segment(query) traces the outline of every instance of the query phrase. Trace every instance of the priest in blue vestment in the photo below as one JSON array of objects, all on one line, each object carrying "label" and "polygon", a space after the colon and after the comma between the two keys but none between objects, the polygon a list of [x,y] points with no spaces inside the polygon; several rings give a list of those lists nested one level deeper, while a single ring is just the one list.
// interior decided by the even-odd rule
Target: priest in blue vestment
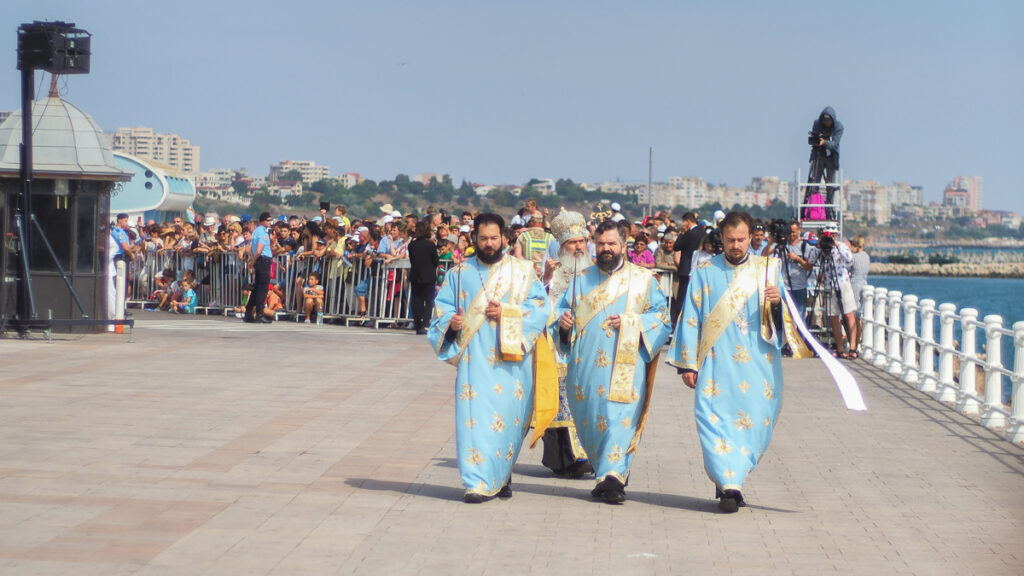
[{"label": "priest in blue vestment", "polygon": [[553,394],[551,418],[557,410],[557,376],[550,347],[534,359],[535,345],[543,346],[548,340],[544,337],[549,315],[544,288],[538,280],[530,262],[514,258],[502,249],[505,221],[498,215],[486,213],[476,217],[475,256],[448,271],[436,300],[428,337],[440,359],[457,367],[455,386],[456,439],[459,471],[465,488],[464,500],[468,503],[480,503],[499,497],[511,497],[511,471],[531,422],[534,406],[535,364],[549,363],[548,370],[537,370],[548,379]]},{"label": "priest in blue vestment", "polygon": [[686,387],[696,389],[695,416],[707,474],[715,484],[720,510],[732,513],[744,504],[742,490],[745,481],[767,449],[780,411],[783,388],[781,349],[787,340],[801,350],[806,350],[783,307],[779,288],[781,277],[778,259],[748,254],[753,220],[746,213],[732,212],[720,223],[725,251],[696,267],[690,280],[670,351],[669,362],[680,370]]},{"label": "priest in blue vestment", "polygon": [[654,374],[660,350],[671,334],[671,323],[667,301],[651,271],[628,262],[624,257],[627,231],[612,220],[599,224],[594,234],[597,263],[580,273],[574,284],[562,297],[559,309],[559,344],[568,355],[568,371],[566,379],[567,400],[580,438],[593,466],[597,484],[592,493],[593,497],[613,504],[625,501],[625,487],[650,404]]}]

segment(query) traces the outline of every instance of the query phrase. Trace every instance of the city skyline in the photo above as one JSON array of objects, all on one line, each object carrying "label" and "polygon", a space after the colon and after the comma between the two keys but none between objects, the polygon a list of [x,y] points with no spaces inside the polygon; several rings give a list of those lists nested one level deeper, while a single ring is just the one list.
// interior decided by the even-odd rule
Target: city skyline
[{"label": "city skyline", "polygon": [[60,79],[62,96],[92,115],[105,130],[141,125],[184,136],[203,148],[202,169],[247,167],[256,174],[283,158],[303,158],[375,179],[434,171],[475,182],[514,183],[537,177],[563,177],[588,182],[615,180],[647,182],[648,147],[654,146],[654,180],[685,174],[741,187],[756,176],[775,175],[786,181],[807,168],[806,132],[822,107],[832,105],[847,129],[841,147],[846,179],[908,182],[923,187],[926,201],[941,202],[946,183],[958,174],[980,175],[985,181],[984,208],[1024,212],[1024,195],[1012,169],[1024,146],[1017,137],[1024,125],[1014,105],[1024,93],[1024,43],[1012,29],[1024,14],[1024,5],[1005,1],[950,7],[921,2],[830,7],[822,17],[820,3],[790,2],[768,6],[745,2],[725,6],[640,2],[624,7],[608,2],[534,2],[489,6],[465,2],[415,3],[309,3],[290,12],[263,0],[247,4],[245,10],[186,0],[159,14],[136,12],[127,0],[89,3],[14,0],[9,27],[0,30],[0,66],[11,80],[0,84],[0,110],[19,106],[15,52],[17,24],[34,20],[69,20],[94,34],[91,74]]}]

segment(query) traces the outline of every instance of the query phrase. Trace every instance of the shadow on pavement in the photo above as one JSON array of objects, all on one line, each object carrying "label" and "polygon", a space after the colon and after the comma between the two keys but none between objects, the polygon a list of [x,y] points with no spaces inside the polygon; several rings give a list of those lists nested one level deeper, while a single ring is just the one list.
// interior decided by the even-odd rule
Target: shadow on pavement
[{"label": "shadow on pavement", "polygon": [[[461,488],[450,486],[392,481],[369,478],[347,478],[345,484],[361,490],[384,491],[458,502],[462,500],[464,492]],[[627,489],[627,502],[643,503],[648,505],[706,513],[717,513],[717,508],[714,500],[674,494],[668,494],[631,490]],[[602,504],[590,496],[592,479],[583,487],[517,482],[514,474],[512,486],[514,493],[523,493],[560,498],[569,498]],[[785,513],[793,513],[794,511],[751,505],[752,509]],[[538,466],[532,467],[544,469]]]}]

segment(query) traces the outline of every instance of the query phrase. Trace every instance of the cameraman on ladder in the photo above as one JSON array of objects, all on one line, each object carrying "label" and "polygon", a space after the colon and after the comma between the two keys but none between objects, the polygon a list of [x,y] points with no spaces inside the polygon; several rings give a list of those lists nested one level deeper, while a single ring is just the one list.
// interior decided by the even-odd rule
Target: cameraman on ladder
[{"label": "cameraman on ladder", "polygon": [[[808,136],[808,143],[811,147],[809,176],[808,183],[813,184],[819,183],[824,175],[826,183],[834,183],[836,173],[839,169],[839,160],[840,142],[844,129],[842,123],[837,120],[835,112],[831,106],[826,106],[813,124]],[[826,218],[830,220],[835,219],[834,195],[836,186],[827,186],[825,198],[820,197],[820,187],[809,187],[805,190],[804,205],[824,202],[829,206],[826,211]],[[804,207],[804,218],[815,219],[821,219],[812,215],[812,208]],[[819,198],[811,198],[816,194]]]}]

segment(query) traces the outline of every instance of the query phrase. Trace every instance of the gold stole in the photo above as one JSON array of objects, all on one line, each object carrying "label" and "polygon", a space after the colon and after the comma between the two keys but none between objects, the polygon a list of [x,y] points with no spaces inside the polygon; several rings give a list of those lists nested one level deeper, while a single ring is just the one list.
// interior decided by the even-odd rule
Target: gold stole
[{"label": "gold stole", "polygon": [[[759,276],[764,274],[766,265],[765,258],[750,255],[751,260],[735,268],[735,275],[726,292],[715,305],[706,322],[702,328],[696,364],[698,372],[702,367],[704,360],[711,349],[724,332],[727,326],[733,321],[752,295],[759,290]],[[765,329],[763,325],[765,318],[762,310],[760,330],[763,336]]]},{"label": "gold stole", "polygon": [[602,311],[624,295],[627,299],[624,312],[620,314],[620,325],[610,388],[607,398],[611,402],[630,403],[638,400],[634,385],[634,375],[639,356],[640,339],[642,332],[641,313],[646,304],[651,275],[647,270],[626,262],[621,269],[612,275],[595,289],[581,299],[577,309],[577,327],[585,327]]},{"label": "gold stole", "polygon": [[511,292],[506,306],[502,306],[502,317],[499,328],[499,333],[501,352],[504,360],[513,361],[521,361],[523,357],[523,329],[521,312],[518,307],[528,294],[531,284],[529,276],[530,268],[507,256],[493,267],[497,267],[496,273],[490,275],[480,292],[476,295],[466,312],[464,325],[459,334],[458,341],[460,349],[464,352],[468,344],[487,319],[485,313],[488,302],[488,295],[492,295],[495,301],[501,302],[507,293]]}]

